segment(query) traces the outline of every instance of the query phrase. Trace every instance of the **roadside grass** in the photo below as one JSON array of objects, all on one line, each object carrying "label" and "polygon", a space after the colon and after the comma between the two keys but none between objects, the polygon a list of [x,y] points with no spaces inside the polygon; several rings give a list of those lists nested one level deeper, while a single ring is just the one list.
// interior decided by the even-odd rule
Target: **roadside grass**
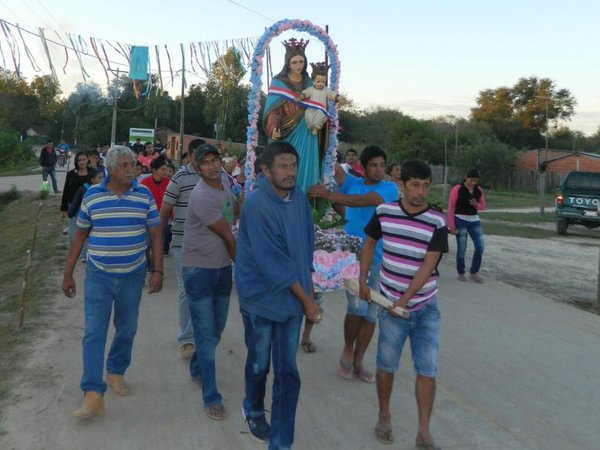
[{"label": "roadside grass", "polygon": [[507,223],[482,220],[482,227],[485,234],[490,235],[494,235],[535,239],[541,239],[554,238],[558,235],[555,230],[551,230],[528,226],[521,223]]},{"label": "roadside grass", "polygon": [[41,330],[39,317],[44,314],[44,300],[58,292],[58,286],[50,286],[51,277],[59,270],[64,259],[65,250],[62,244],[62,223],[59,217],[60,196],[52,196],[42,203],[36,241],[33,251],[26,292],[25,319],[23,328],[18,329],[18,311],[22,296],[22,288],[28,251],[31,245],[40,202],[37,194],[20,193],[14,189],[0,196],[0,220],[3,237],[0,241],[0,355],[0,409],[7,397],[12,383],[22,367],[24,356],[28,353],[22,351],[38,334]]},{"label": "roadside grass", "polygon": [[497,212],[482,211],[478,214],[482,220],[491,221],[498,221],[523,224],[534,223],[554,223],[556,220],[554,213],[546,213],[543,217],[538,213],[519,213]]},{"label": "roadside grass", "polygon": [[[490,190],[483,187],[486,203],[488,208],[518,208],[539,207],[539,194],[535,192],[528,192],[512,190]],[[447,208],[447,198],[442,198],[443,191],[442,186],[436,185],[431,188],[428,198],[430,202],[443,206],[445,211]],[[547,192],[544,198],[546,207],[554,206],[554,193]],[[446,195],[449,195],[451,185],[447,189]]]},{"label": "roadside grass", "polygon": [[37,173],[41,173],[41,167],[30,163],[21,167],[14,168],[8,169],[0,169],[0,176],[14,176],[31,175]]}]

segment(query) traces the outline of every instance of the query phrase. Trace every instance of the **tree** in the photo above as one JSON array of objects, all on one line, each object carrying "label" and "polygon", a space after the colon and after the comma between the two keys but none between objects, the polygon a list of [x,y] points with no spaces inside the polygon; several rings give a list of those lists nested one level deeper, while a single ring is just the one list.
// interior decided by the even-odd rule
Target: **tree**
[{"label": "tree", "polygon": [[229,48],[227,52],[216,60],[211,69],[211,73],[204,89],[206,99],[205,106],[205,113],[206,121],[215,124],[217,139],[230,139],[238,141],[245,140],[245,134],[247,123],[247,102],[249,86],[239,86],[245,72],[235,48]]},{"label": "tree", "polygon": [[111,111],[102,93],[99,85],[93,82],[86,83],[78,83],[74,92],[67,98],[67,107],[65,113],[65,128],[67,136],[71,137],[74,145],[82,148],[86,148],[90,145],[100,142],[107,142],[107,138],[101,138],[105,133],[110,138],[110,127],[111,123],[110,119]]},{"label": "tree", "polygon": [[166,125],[167,120],[176,114],[174,101],[169,97],[168,92],[163,92],[163,95],[153,96],[148,99],[144,107],[144,116],[148,119],[153,121],[153,127],[155,130],[158,126],[159,120],[161,125]]},{"label": "tree", "polygon": [[41,115],[43,119],[52,119],[58,111],[62,109],[62,103],[59,96],[62,92],[59,84],[55,82],[52,76],[48,75],[42,76],[35,76],[30,85],[32,93],[37,97]]},{"label": "tree", "polygon": [[[340,137],[342,141],[362,146],[371,145],[377,145],[387,150],[393,144],[390,136],[394,123],[404,115],[397,110],[386,108],[378,108],[371,110],[364,110],[355,112],[351,110],[349,111],[341,110],[339,115],[340,125],[342,129]],[[358,149],[359,153],[362,148]]]},{"label": "tree", "polygon": [[492,136],[487,135],[475,135],[472,141],[462,145],[458,157],[458,166],[462,174],[472,168],[476,168],[480,171],[482,183],[491,188],[508,187],[511,174],[517,150],[509,145],[500,142]]},{"label": "tree", "polygon": [[444,138],[442,133],[437,133],[431,122],[419,120],[409,116],[402,116],[395,121],[391,133],[391,145],[389,148],[390,159],[394,161],[404,161],[410,159],[419,159],[424,160],[431,164],[437,164],[444,163]]},{"label": "tree", "polygon": [[0,67],[0,129],[7,131],[26,131],[31,125],[39,122],[39,104],[38,99],[32,91],[26,80],[15,73]]},{"label": "tree", "polygon": [[568,121],[573,116],[576,101],[568,89],[558,89],[553,80],[546,78],[529,77],[520,79],[513,87],[502,87],[481,91],[477,99],[477,106],[471,109],[471,117],[476,120],[488,123],[499,141],[521,148],[540,146],[544,144],[544,136],[549,130],[551,122],[554,126],[560,121]]}]

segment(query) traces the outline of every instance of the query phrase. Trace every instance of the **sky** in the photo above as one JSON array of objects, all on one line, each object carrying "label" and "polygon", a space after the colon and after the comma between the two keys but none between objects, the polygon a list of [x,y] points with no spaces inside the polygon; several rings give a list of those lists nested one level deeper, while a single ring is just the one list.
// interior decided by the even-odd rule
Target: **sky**
[{"label": "sky", "polygon": [[[513,85],[522,77],[551,78],[559,89],[568,89],[577,101],[576,114],[566,125],[587,135],[595,133],[600,126],[600,60],[598,56],[600,1],[572,0],[568,2],[523,0],[518,1],[422,0],[321,1],[181,0],[170,2],[151,0],[105,0],[98,2],[63,0],[0,0],[0,19],[34,32],[40,27],[44,28],[46,36],[55,38],[66,33],[137,45],[169,47],[174,67],[180,66],[179,43],[201,42],[261,36],[266,28],[281,19],[305,19],[324,28],[326,24],[340,56],[340,91],[360,108],[385,107],[393,108],[420,119],[451,115],[467,118],[481,90]],[[288,31],[272,41],[273,68],[276,74],[284,64],[281,40],[293,37],[312,38],[307,50],[308,61],[322,60],[323,44],[310,36]],[[70,92],[83,77],[72,55],[65,75],[57,69],[63,91]],[[38,39],[29,45],[42,71],[48,72],[48,64]],[[50,48],[52,57],[61,68],[65,60],[64,50]],[[90,70],[93,80],[106,86],[105,75],[99,67]],[[12,69],[5,36],[0,32],[0,43],[5,54],[7,68]],[[22,66],[25,76],[32,77],[35,73],[22,54]],[[168,90],[174,95],[180,90],[180,81],[176,80]],[[203,81],[201,77],[192,74],[187,79],[191,83]],[[92,59],[83,57],[85,66],[93,66]],[[25,42],[31,42],[32,36],[26,35]]]}]

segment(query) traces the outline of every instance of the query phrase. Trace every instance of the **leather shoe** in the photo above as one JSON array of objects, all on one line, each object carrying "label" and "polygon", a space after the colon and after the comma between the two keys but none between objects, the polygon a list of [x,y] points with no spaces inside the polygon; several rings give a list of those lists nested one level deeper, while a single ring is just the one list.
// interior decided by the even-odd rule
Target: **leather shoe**
[{"label": "leather shoe", "polygon": [[122,375],[112,374],[106,374],[106,382],[113,392],[120,396],[127,396],[129,391]]},{"label": "leather shoe", "polygon": [[79,419],[89,419],[93,417],[98,415],[102,415],[104,411],[104,403],[102,394],[95,392],[86,392],[84,398],[83,402],[82,407],[75,411],[72,416]]}]

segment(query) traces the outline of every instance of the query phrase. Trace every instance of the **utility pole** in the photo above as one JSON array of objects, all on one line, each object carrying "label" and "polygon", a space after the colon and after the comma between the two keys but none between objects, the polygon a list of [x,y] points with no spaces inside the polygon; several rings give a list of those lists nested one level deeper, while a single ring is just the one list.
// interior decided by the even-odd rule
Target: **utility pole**
[{"label": "utility pole", "polygon": [[[179,146],[178,148],[179,152],[177,156],[176,154],[178,160],[181,160],[181,156],[183,153],[184,125],[185,97],[185,53],[183,43],[181,43],[182,63],[182,73],[181,96],[180,126]],[[194,156],[190,155],[190,160]]]},{"label": "utility pole", "polygon": [[458,161],[457,157],[458,141],[458,124],[456,121],[455,126],[455,138],[454,153],[455,151],[454,158],[454,162],[455,166],[458,166],[457,160]]},{"label": "utility pole", "polygon": [[[545,213],[545,171],[546,170],[542,171],[542,161],[539,148],[537,154],[537,166],[539,182],[539,204],[540,214],[542,217]],[[546,124],[545,137],[545,157],[548,158],[548,149],[549,117],[549,108],[548,101],[549,97],[547,95],[543,97],[539,97],[545,99],[545,120]]]},{"label": "utility pole", "polygon": [[446,199],[447,191],[447,175],[448,171],[447,160],[447,139],[445,136],[444,143],[444,164],[443,181],[443,185],[442,202]]},{"label": "utility pole", "polygon": [[119,73],[119,68],[117,68],[117,81],[113,89],[113,114],[112,118],[111,139],[111,147],[115,145],[116,141],[116,134],[117,114],[118,90],[119,80],[120,82]]}]

